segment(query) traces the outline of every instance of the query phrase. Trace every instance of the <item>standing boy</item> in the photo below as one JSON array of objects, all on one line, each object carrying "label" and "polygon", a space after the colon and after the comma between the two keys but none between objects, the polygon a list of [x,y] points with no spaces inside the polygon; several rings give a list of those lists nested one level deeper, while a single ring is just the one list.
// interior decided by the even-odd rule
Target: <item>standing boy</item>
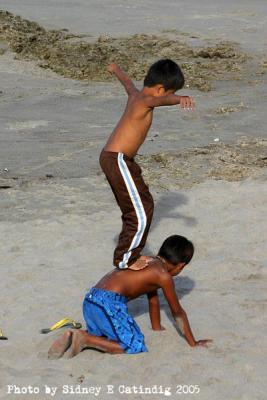
[{"label": "standing boy", "polygon": [[185,96],[178,96],[173,94],[184,86],[184,76],[179,66],[171,60],[165,59],[157,62],[151,66],[145,78],[143,90],[139,91],[127,75],[115,64],[108,65],[108,72],[115,74],[124,87],[128,95],[128,100],[124,113],[108,140],[100,155],[100,165],[110,185],[122,213],[122,230],[119,236],[118,244],[114,252],[113,264],[120,269],[130,268],[135,270],[144,268],[148,262],[139,255],[145,245],[153,214],[154,205],[153,200],[148,188],[143,179],[139,165],[134,161],[134,157],[145,139],[152,123],[154,107],[175,105],[180,104],[181,108],[192,109],[194,105],[192,98]]}]

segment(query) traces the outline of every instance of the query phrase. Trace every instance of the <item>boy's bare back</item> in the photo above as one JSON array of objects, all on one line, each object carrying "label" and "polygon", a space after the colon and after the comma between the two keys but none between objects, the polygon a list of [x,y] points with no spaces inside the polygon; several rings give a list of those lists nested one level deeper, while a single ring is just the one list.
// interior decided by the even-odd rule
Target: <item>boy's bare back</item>
[{"label": "boy's bare back", "polygon": [[95,286],[95,287],[111,291],[116,292],[126,297],[131,300],[145,294],[158,289],[161,285],[161,281],[168,276],[171,279],[170,275],[163,266],[162,261],[155,257],[147,257],[148,266],[144,269],[140,271],[134,271],[129,269],[125,270],[114,269],[114,270],[104,276]]},{"label": "boy's bare back", "polygon": [[149,310],[152,329],[159,330],[165,329],[161,326],[160,319],[160,308],[157,289],[161,288],[168,303],[176,324],[178,328],[184,336],[190,346],[207,346],[211,339],[205,339],[196,341],[190,327],[186,312],[181,306],[176,294],[173,276],[178,275],[184,267],[184,263],[178,264],[174,266],[158,257],[147,257],[148,266],[140,271],[134,271],[129,269],[125,270],[114,270],[104,276],[94,287],[118,293],[124,296],[129,300],[134,299],[144,294],[147,294],[149,305]]},{"label": "boy's bare back", "polygon": [[172,90],[165,91],[162,85],[158,85],[152,88],[148,87],[144,87],[141,91],[138,90],[128,76],[115,64],[108,65],[108,71],[115,74],[124,87],[128,95],[128,101],[124,112],[121,118],[107,142],[104,148],[105,151],[120,152],[131,158],[135,156],[140,146],[141,146],[145,139],[152,123],[154,107],[179,104],[184,108],[194,108],[193,100],[187,96],[176,96]]}]

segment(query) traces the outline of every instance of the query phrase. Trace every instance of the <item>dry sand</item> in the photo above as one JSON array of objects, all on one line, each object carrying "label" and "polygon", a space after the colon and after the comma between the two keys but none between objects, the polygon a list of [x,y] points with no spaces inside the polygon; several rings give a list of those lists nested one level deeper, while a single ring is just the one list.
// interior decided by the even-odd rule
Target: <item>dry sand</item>
[{"label": "dry sand", "polygon": [[[80,24],[68,15],[71,1],[64,7],[58,0],[53,7],[46,5],[41,14],[26,1],[6,3],[4,8],[36,21],[47,29],[65,27],[76,34],[91,33],[85,24],[86,15],[93,36],[91,43],[96,42],[99,35],[118,36],[112,43],[129,43],[129,34],[139,33],[144,41],[154,33],[161,41],[165,34],[172,40],[183,37],[188,49],[215,47],[222,39],[237,43],[235,48],[247,57],[239,80],[215,74],[212,78],[212,89],[207,93],[191,88],[184,91],[195,96],[197,107],[195,113],[184,113],[172,107],[156,111],[153,127],[138,157],[156,202],[155,216],[146,249],[147,254],[155,253],[165,237],[174,233],[183,234],[195,242],[196,252],[193,261],[175,281],[177,292],[188,315],[196,338],[211,338],[215,341],[209,349],[191,349],[175,330],[167,305],[161,295],[162,321],[167,330],[158,334],[150,329],[147,304],[145,296],[129,304],[129,308],[144,332],[149,353],[132,356],[112,356],[88,350],[71,360],[50,361],[46,358],[49,345],[63,331],[41,336],[39,331],[67,315],[82,322],[81,304],[86,290],[111,268],[112,253],[120,226],[120,214],[98,164],[99,152],[122,111],[126,97],[118,83],[80,81],[62,77],[49,69],[39,68],[39,56],[30,61],[12,52],[2,35],[0,62],[1,83],[0,94],[0,174],[1,312],[0,327],[8,337],[9,341],[0,341],[0,399],[49,399],[51,395],[45,393],[45,385],[56,387],[55,399],[95,398],[95,395],[63,394],[63,385],[73,385],[74,389],[100,387],[99,399],[134,399],[193,398],[207,400],[262,400],[266,398],[266,277],[266,202],[267,197],[266,94],[266,43],[260,29],[266,29],[266,11],[262,1],[223,4],[206,0],[201,7],[192,1],[184,9],[183,19],[177,14],[177,20],[188,34],[182,35],[175,22],[178,2],[171,2],[167,11],[156,0],[154,20],[148,18],[149,2],[104,2],[101,14],[95,2],[91,1],[94,12],[90,14],[87,2],[79,2]],[[171,388],[163,394],[120,394],[121,385]],[[7,394],[7,385],[33,386],[40,390],[39,394]],[[175,394],[178,385],[199,385],[200,394]],[[108,30],[103,21],[109,17],[115,23]],[[107,395],[107,385],[114,385],[114,395]],[[119,25],[115,24],[120,13],[126,18]],[[157,25],[172,32],[157,32]],[[221,65],[220,57],[215,58],[215,65]]]}]

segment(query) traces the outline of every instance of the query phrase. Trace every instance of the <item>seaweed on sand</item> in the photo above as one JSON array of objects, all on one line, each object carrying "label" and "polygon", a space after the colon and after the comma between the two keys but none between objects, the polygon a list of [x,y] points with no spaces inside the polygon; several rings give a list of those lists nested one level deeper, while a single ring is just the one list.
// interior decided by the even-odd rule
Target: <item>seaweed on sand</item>
[{"label": "seaweed on sand", "polygon": [[38,60],[41,67],[50,69],[63,76],[81,80],[107,81],[113,79],[106,70],[107,64],[115,61],[125,69],[133,79],[142,80],[149,66],[156,60],[160,58],[172,58],[180,64],[185,74],[187,86],[204,91],[212,90],[212,82],[218,79],[240,79],[244,71],[248,56],[240,50],[237,44],[230,42],[221,42],[209,47],[199,48],[192,47],[178,37],[170,38],[167,33],[159,35],[136,34],[128,37],[114,38],[104,35],[93,41],[80,35],[73,35],[64,30],[46,30],[35,22],[29,21],[5,11],[0,11],[0,40],[7,42],[12,50],[17,53],[17,58]]}]

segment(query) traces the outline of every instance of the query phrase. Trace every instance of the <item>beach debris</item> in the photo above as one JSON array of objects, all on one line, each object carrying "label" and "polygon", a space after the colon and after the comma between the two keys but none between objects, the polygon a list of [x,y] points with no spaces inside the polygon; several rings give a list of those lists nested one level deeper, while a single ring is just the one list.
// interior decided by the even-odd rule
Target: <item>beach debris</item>
[{"label": "beach debris", "polygon": [[9,169],[8,168],[4,168],[3,171],[5,172],[9,172]]},{"label": "beach debris", "polygon": [[219,142],[221,140],[219,138],[215,138],[214,141],[215,142]]},{"label": "beach debris", "polygon": [[261,63],[261,67],[266,68],[267,71],[267,60],[263,60]]},{"label": "beach debris", "polygon": [[164,152],[145,156],[139,155],[136,157],[142,168],[145,181],[150,185],[165,190],[173,190],[190,188],[196,184],[203,182],[209,179],[232,181],[239,181],[249,177],[253,177],[260,176],[267,164],[267,139],[259,138],[242,138],[237,143],[231,144],[227,144],[220,141],[201,147]]},{"label": "beach debris", "polygon": [[0,184],[0,189],[8,189],[12,188],[12,187],[8,185],[4,185]]},{"label": "beach debris", "polygon": [[265,55],[264,59],[263,59],[259,62],[258,69],[256,73],[256,75],[262,75],[266,74],[267,70],[267,59]]},{"label": "beach debris", "polygon": [[118,37],[114,38],[104,34],[94,41],[83,35],[74,35],[63,30],[47,30],[35,22],[29,21],[6,11],[0,11],[0,39],[7,42],[12,50],[17,53],[17,59],[39,60],[39,67],[48,68],[63,76],[81,80],[108,81],[114,79],[106,70],[107,65],[112,62],[117,62],[134,80],[143,80],[149,66],[159,58],[172,58],[180,64],[185,74],[187,87],[196,88],[202,91],[211,91],[213,82],[217,79],[241,79],[249,56],[239,48],[238,44],[228,41],[216,43],[212,46],[200,48],[190,46],[183,35],[178,33],[174,34],[170,37],[167,32],[156,35],[138,34],[126,37]]},{"label": "beach debris", "polygon": [[[2,175],[2,178],[0,174],[0,189],[12,189],[20,187],[24,184],[25,180],[24,178],[13,177],[9,177]],[[4,171],[0,171],[0,173],[2,172]]]},{"label": "beach debris", "polygon": [[82,375],[78,377],[77,378],[77,382],[82,383],[83,383],[83,382],[85,378],[85,377],[86,376]]},{"label": "beach debris", "polygon": [[4,334],[1,328],[0,331],[0,340],[8,340],[8,339]]},{"label": "beach debris", "polygon": [[64,318],[62,319],[49,328],[45,328],[41,329],[40,333],[45,334],[59,329],[63,327],[68,327],[74,329],[80,329],[82,326],[82,324],[70,318]]},{"label": "beach debris", "polygon": [[247,108],[242,101],[239,105],[235,106],[222,106],[216,109],[216,113],[219,114],[227,114],[240,111]]}]

